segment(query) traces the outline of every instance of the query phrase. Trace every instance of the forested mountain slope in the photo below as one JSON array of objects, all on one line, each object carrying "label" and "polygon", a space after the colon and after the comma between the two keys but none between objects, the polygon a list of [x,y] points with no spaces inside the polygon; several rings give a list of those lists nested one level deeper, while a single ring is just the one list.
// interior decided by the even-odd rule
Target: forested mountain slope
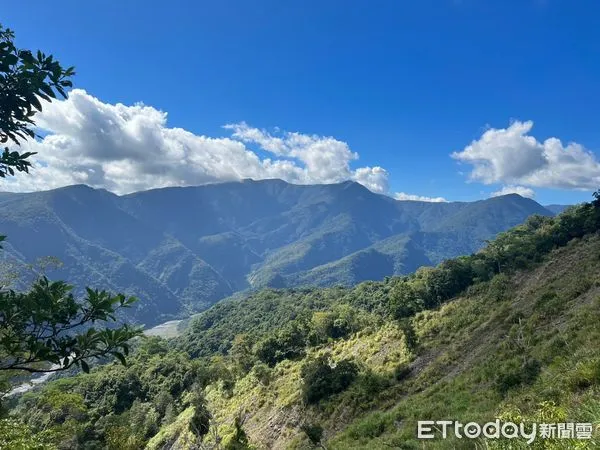
[{"label": "forested mountain slope", "polygon": [[[416,438],[416,421],[442,419],[483,422],[497,418],[519,422],[585,422],[600,425],[600,234],[600,201],[572,208],[556,218],[537,216],[501,235],[475,255],[457,258],[403,277],[393,277],[381,282],[364,282],[353,288],[266,289],[244,297],[223,301],[196,317],[183,335],[169,342],[154,338],[141,341],[127,368],[114,364],[94,368],[91,373],[49,383],[41,391],[25,394],[14,406],[10,432],[31,440],[43,439],[60,448],[181,449],[204,448],[311,448],[348,449],[423,448]],[[518,440],[477,442],[429,440],[427,448],[525,448],[527,444]],[[557,439],[538,442],[536,448],[599,448],[598,434],[585,441]]]},{"label": "forested mountain slope", "polygon": [[434,203],[399,201],[371,192],[359,184],[351,182],[329,185],[292,185],[279,180],[245,181],[192,187],[159,189],[122,196],[80,185],[43,192],[0,195],[0,231],[8,236],[2,257],[5,277],[9,271],[23,272],[25,266],[40,257],[54,256],[64,265],[48,274],[53,278],[66,279],[80,289],[91,285],[138,296],[140,300],[128,318],[149,325],[202,310],[219,300],[236,292],[268,286],[274,287],[350,285],[366,280],[381,280],[386,276],[410,273],[422,265],[436,264],[445,259],[473,252],[498,233],[520,223],[533,214],[552,215],[550,211],[530,199],[509,195],[471,203]]},{"label": "forested mountain slope", "polygon": [[551,204],[549,205],[544,205],[545,208],[556,214],[559,214],[570,207],[571,205]]}]

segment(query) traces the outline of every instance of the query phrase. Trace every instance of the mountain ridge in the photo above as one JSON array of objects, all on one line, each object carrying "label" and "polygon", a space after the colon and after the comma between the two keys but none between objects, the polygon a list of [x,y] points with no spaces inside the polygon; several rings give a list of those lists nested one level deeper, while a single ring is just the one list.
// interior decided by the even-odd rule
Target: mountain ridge
[{"label": "mountain ridge", "polygon": [[[482,447],[498,449],[518,448],[595,449],[599,446],[600,402],[600,327],[600,201],[577,206],[554,218],[536,216],[499,235],[477,253],[444,261],[435,267],[424,267],[409,275],[365,282],[352,287],[263,289],[219,302],[192,319],[170,342],[153,336],[136,342],[125,367],[117,363],[95,364],[90,373],[59,378],[12,399],[13,416],[22,420],[21,434],[11,432],[14,422],[0,422],[11,443],[24,436],[49,441],[56,448],[106,448],[189,449],[195,448],[352,449],[423,448],[423,439],[417,432],[419,420],[450,420],[464,423],[514,422],[534,430],[537,424],[574,423],[585,425],[586,435],[536,435],[534,444],[516,433],[503,439],[492,434],[466,441],[467,435],[436,435],[426,446],[435,449]],[[60,405],[60,416],[49,405]]]},{"label": "mountain ridge", "polygon": [[1,193],[0,202],[5,212],[0,219],[0,231],[8,236],[3,258],[22,268],[42,256],[55,256],[65,264],[50,275],[63,278],[80,288],[88,284],[118,290],[142,299],[128,315],[140,323],[151,324],[197,312],[236,292],[265,286],[288,287],[307,285],[349,285],[362,281],[412,272],[421,265],[438,263],[445,259],[474,252],[496,234],[522,222],[532,214],[551,216],[552,212],[532,200],[514,194],[475,202],[432,203],[396,200],[373,192],[355,182],[320,185],[295,185],[279,180],[244,180],[198,186],[162,188],[121,195],[83,185],[77,185],[33,193]]}]

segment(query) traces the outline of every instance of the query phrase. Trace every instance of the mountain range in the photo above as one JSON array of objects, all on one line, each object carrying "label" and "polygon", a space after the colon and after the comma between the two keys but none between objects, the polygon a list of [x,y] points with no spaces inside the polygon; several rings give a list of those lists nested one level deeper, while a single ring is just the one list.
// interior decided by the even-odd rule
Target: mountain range
[{"label": "mountain range", "polygon": [[201,186],[164,188],[119,196],[105,190],[78,185],[48,191],[29,193],[0,193],[0,233],[8,236],[1,254],[5,276],[12,272],[22,275],[26,267],[40,257],[53,256],[63,263],[48,276],[67,280],[81,290],[82,286],[98,287],[137,296],[141,299],[129,314],[131,320],[149,325],[202,310],[219,300],[240,291],[263,287],[352,285],[365,280],[380,280],[387,276],[409,273],[424,265],[434,265],[445,259],[477,251],[488,239],[536,214],[551,216],[565,208],[559,204],[547,208],[530,199],[513,194],[472,202],[433,203],[395,200],[372,192],[355,182],[321,185],[293,185],[280,180],[244,181]]}]

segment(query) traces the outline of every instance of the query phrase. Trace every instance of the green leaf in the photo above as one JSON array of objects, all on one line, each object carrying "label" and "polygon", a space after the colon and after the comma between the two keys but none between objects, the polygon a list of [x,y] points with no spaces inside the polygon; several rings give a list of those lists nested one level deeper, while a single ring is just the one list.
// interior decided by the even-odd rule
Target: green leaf
[{"label": "green leaf", "polygon": [[122,354],[118,352],[113,352],[113,355],[120,361],[122,365],[126,366],[126,360],[123,354]]},{"label": "green leaf", "polygon": [[18,60],[18,56],[13,54],[8,54],[10,55],[6,55],[5,59],[5,63],[9,65],[13,65],[17,64]]},{"label": "green leaf", "polygon": [[32,95],[29,99],[32,105],[39,111],[43,110],[40,102],[37,97],[38,96]]},{"label": "green leaf", "polygon": [[45,83],[44,83],[40,86],[40,90],[46,94],[48,96],[54,98],[55,96],[54,92],[53,91],[49,85]]}]

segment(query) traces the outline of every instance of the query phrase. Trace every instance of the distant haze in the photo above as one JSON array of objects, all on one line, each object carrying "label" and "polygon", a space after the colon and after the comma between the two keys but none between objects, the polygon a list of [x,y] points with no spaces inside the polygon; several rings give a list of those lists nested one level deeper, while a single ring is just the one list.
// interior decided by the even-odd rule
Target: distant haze
[{"label": "distant haze", "polygon": [[9,237],[1,257],[18,269],[42,256],[55,256],[65,263],[63,267],[50,273],[51,277],[64,278],[79,288],[90,285],[138,296],[140,301],[128,317],[149,325],[188,315],[238,291],[264,286],[283,287],[310,285],[350,285],[366,280],[379,280],[386,276],[409,273],[421,266],[435,264],[444,259],[477,251],[487,239],[523,221],[532,214],[553,215],[558,207],[547,209],[532,200],[513,194],[472,202],[437,203],[395,200],[387,196],[375,194],[356,182],[322,185],[293,185],[280,180],[246,181],[193,187],[156,189],[122,196],[80,185],[29,194],[0,193],[3,214],[0,220],[0,231]]}]

